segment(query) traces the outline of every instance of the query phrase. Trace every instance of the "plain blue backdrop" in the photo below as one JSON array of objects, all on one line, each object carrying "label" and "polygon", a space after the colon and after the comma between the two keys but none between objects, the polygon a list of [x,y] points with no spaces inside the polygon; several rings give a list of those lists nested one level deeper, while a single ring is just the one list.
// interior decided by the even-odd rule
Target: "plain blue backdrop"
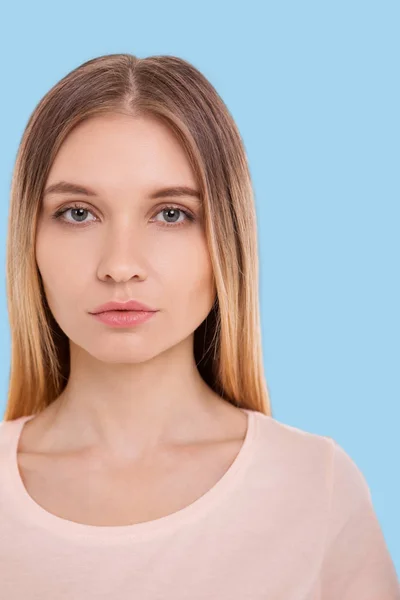
[{"label": "plain blue backdrop", "polygon": [[333,437],[357,463],[369,484],[375,508],[398,573],[400,569],[400,500],[399,461],[400,455],[399,312],[400,124],[399,111],[400,5],[398,1],[271,1],[133,2],[70,1],[66,3],[15,2],[2,8],[1,61],[2,91],[1,95],[0,228],[1,242],[0,313],[0,407],[4,412],[10,363],[10,339],[5,290],[5,256],[10,182],[16,151],[27,120],[42,96],[65,74],[88,59],[107,53],[129,52],[140,57],[157,54],[177,55],[187,60],[202,71],[222,96],[238,125],[246,147],[255,191],[258,218],[263,348],[266,373],[275,419],[308,431]]}]

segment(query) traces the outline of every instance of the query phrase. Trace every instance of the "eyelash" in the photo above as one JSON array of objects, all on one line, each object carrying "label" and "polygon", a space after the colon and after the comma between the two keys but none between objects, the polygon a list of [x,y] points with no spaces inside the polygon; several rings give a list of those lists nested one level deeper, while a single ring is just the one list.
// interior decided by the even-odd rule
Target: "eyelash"
[{"label": "eyelash", "polygon": [[[83,221],[81,226],[78,221],[74,223],[65,221],[62,218],[63,216],[68,210],[79,209],[86,211],[90,213],[93,212],[90,209],[83,206],[78,203],[60,208],[52,216],[53,219],[58,220],[64,225],[75,227],[85,227],[87,226]],[[189,211],[185,210],[178,206],[170,205],[166,205],[161,207],[157,215],[161,212],[168,210],[178,210],[184,214],[189,222],[193,222],[197,219]],[[170,228],[184,226],[186,219],[179,223],[166,223],[160,225],[163,227]]]}]

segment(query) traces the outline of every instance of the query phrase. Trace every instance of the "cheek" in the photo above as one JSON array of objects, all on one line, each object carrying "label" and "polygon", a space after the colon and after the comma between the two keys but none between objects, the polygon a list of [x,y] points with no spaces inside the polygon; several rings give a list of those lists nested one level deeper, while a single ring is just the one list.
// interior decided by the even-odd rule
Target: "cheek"
[{"label": "cheek", "polygon": [[48,303],[56,317],[57,307],[63,307],[68,306],[72,308],[77,305],[71,302],[78,299],[85,286],[89,280],[89,274],[85,268],[85,260],[80,256],[75,255],[71,253],[67,243],[63,244],[62,237],[58,236],[51,231],[43,229],[37,237],[36,242],[36,260],[39,272],[41,276]]},{"label": "cheek", "polygon": [[181,310],[187,311],[187,314],[193,313],[193,309],[197,307],[197,311],[208,313],[212,306],[215,296],[215,292],[213,272],[211,260],[207,246],[204,240],[199,240],[197,244],[188,245],[179,257],[178,261],[175,264],[175,268],[171,271],[171,264],[168,270],[171,274],[169,281],[173,295],[177,298],[177,302],[182,302]]}]

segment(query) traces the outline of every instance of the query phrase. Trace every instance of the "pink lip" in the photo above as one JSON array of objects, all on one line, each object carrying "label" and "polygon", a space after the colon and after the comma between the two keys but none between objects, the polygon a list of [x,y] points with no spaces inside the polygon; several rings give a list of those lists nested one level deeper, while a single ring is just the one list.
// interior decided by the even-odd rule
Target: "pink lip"
[{"label": "pink lip", "polygon": [[93,315],[96,319],[107,325],[118,328],[124,328],[137,325],[145,322],[155,315],[157,311],[108,311],[94,314]]},{"label": "pink lip", "polygon": [[136,311],[157,312],[157,310],[150,307],[144,304],[134,300],[130,300],[125,302],[114,301],[108,302],[96,308],[95,310],[91,311],[91,314],[96,314],[105,312],[110,311],[122,310],[129,311]]}]

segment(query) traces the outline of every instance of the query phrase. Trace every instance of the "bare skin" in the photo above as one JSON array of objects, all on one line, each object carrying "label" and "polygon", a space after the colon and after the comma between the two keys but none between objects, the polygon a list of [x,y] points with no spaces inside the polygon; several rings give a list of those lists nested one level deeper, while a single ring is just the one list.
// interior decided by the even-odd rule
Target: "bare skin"
[{"label": "bare skin", "polygon": [[218,482],[233,462],[243,443],[247,428],[247,417],[237,408],[215,397],[211,399],[215,414],[207,427],[205,419],[193,443],[167,444],[138,459],[117,460],[92,448],[57,451],[41,450],[46,433],[54,417],[57,404],[52,405],[25,425],[20,440],[18,451],[19,470],[27,492],[43,508],[54,515],[78,523],[99,526],[121,526],[154,520],[173,513],[189,505],[204,494]]}]

